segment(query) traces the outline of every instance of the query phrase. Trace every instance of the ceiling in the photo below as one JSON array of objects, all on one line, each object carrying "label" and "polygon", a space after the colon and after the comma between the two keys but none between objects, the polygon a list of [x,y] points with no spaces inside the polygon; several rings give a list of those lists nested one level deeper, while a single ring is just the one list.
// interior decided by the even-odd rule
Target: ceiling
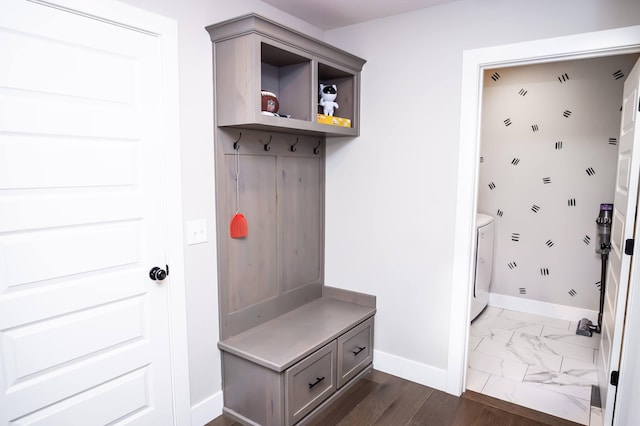
[{"label": "ceiling", "polygon": [[336,0],[262,0],[266,3],[307,22],[323,30],[328,30],[371,20],[413,11],[440,4],[452,2],[456,0]]}]

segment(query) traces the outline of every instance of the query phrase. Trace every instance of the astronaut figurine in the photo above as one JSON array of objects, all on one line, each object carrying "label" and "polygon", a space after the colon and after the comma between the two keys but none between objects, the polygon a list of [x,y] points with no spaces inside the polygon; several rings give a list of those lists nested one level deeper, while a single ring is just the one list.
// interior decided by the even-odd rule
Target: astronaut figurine
[{"label": "astronaut figurine", "polygon": [[323,107],[324,115],[330,116],[334,116],[334,109],[340,108],[338,104],[335,100],[337,96],[337,87],[335,84],[331,85],[327,85],[320,83],[320,89],[319,94],[320,98],[319,105]]}]

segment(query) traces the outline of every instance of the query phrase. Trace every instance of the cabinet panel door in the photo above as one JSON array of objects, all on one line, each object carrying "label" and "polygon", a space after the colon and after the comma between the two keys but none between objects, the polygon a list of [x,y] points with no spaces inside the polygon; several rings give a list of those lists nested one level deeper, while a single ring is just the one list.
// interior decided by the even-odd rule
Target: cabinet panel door
[{"label": "cabinet panel door", "polygon": [[[246,155],[226,154],[225,158],[226,174],[226,224],[230,224],[238,206],[236,202],[239,197],[239,210],[246,218],[248,225],[248,234],[246,238],[234,239],[228,237],[227,255],[228,281],[234,284],[228,288],[228,300],[229,312],[234,312],[277,296],[276,265],[276,156]],[[238,191],[236,192],[236,165],[239,165]]]},{"label": "cabinet panel door", "polygon": [[323,256],[322,246],[323,230],[323,196],[322,161],[320,157],[304,157],[282,156],[280,160],[280,172],[278,194],[280,206],[281,222],[280,230],[281,241],[282,289],[283,293],[312,284],[317,284],[321,282],[321,268]]}]

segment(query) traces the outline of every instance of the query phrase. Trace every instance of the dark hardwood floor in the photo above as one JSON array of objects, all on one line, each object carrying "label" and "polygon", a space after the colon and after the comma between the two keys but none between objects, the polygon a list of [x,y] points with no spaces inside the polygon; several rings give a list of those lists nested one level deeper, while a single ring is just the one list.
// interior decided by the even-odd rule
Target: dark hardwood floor
[{"label": "dark hardwood floor", "polygon": [[[499,426],[566,425],[577,426],[579,424],[469,391],[458,397],[387,374],[374,370],[353,386],[350,391],[335,400],[318,416],[307,424],[314,426],[339,425],[347,426],[366,425],[402,426]],[[238,422],[223,415],[210,422],[205,426],[241,426]]]}]

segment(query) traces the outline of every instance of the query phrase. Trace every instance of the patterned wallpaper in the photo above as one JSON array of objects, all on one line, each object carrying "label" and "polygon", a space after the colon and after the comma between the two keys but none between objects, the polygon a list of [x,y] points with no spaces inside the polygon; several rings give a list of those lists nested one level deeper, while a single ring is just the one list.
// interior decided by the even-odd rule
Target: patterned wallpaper
[{"label": "patterned wallpaper", "polygon": [[484,77],[478,211],[495,217],[495,246],[491,292],[545,302],[598,311],[601,264],[600,255],[596,252],[597,238],[596,220],[600,203],[613,203],[621,102],[623,83],[639,55],[626,55],[604,58],[588,59],[488,70]]}]

